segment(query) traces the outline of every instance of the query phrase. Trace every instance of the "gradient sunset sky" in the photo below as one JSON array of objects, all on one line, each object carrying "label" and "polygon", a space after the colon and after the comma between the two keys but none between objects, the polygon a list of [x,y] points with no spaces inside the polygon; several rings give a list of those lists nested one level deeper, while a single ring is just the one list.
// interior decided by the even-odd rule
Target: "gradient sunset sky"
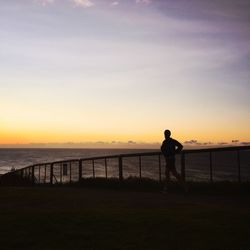
[{"label": "gradient sunset sky", "polygon": [[0,144],[55,143],[73,142],[78,143],[113,142],[153,143],[162,141],[164,128],[172,130],[173,137],[183,142],[193,140],[200,142],[229,143],[233,140],[244,142],[250,142],[250,2],[246,0],[210,0],[174,0],[13,0],[0,0]]}]

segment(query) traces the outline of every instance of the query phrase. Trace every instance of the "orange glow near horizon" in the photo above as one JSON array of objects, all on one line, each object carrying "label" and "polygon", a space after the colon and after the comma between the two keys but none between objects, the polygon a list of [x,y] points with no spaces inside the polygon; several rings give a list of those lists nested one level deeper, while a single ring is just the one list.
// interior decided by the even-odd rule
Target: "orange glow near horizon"
[{"label": "orange glow near horizon", "polygon": [[[228,114],[224,119],[225,113],[215,113],[211,115],[202,117],[202,113],[196,112],[191,116],[199,118],[190,122],[186,111],[178,107],[174,110],[170,110],[167,117],[163,116],[163,111],[159,109],[143,111],[140,107],[139,111],[135,110],[136,104],[132,105],[128,104],[118,108],[114,105],[106,108],[99,106],[93,104],[90,108],[84,108],[81,112],[81,107],[60,105],[45,106],[48,104],[38,103],[33,100],[29,103],[25,103],[6,105],[1,99],[2,114],[2,118],[0,126],[0,144],[18,144],[41,143],[82,143],[89,142],[93,143],[102,141],[109,143],[113,141],[125,142],[132,141],[138,143],[160,143],[163,139],[163,133],[166,128],[172,130],[172,137],[182,142],[193,140],[200,142],[213,142],[211,143],[226,142],[230,143],[233,140],[238,140],[244,142],[250,142],[249,126],[250,122],[249,118],[245,113],[237,112],[239,123],[236,116],[233,120]],[[211,117],[215,118],[219,121],[219,125],[215,121],[211,122]],[[118,115],[122,110],[122,116]],[[34,106],[32,102],[36,102]]]},{"label": "orange glow near horizon", "polygon": [[[76,143],[93,143],[103,141],[101,142],[111,143],[112,141],[123,142],[133,141],[137,143],[161,143],[163,139],[163,130],[157,132],[159,133],[135,133],[125,134],[107,133],[95,133],[91,132],[87,133],[75,133],[55,131],[56,132],[51,131],[39,130],[28,131],[20,130],[13,131],[7,130],[1,130],[0,135],[0,144],[19,144],[42,143],[65,143],[69,142]],[[200,142],[211,142],[215,143],[222,142],[230,142],[233,140],[238,140],[243,142],[250,141],[250,137],[245,135],[244,132],[240,133],[233,135],[227,131],[218,131],[218,133],[211,131],[209,135],[208,131],[176,131],[172,130],[172,137],[182,142],[192,140],[196,140]]]}]

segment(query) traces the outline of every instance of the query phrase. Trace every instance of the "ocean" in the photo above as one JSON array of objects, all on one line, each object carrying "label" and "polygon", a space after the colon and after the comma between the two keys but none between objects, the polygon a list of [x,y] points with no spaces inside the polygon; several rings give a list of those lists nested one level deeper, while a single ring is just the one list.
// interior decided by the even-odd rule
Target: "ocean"
[{"label": "ocean", "polygon": [[[10,171],[12,167],[19,169],[33,164],[50,162],[64,160],[84,158],[95,156],[101,156],[114,155],[126,153],[151,152],[156,150],[136,149],[22,149],[2,149],[0,151],[0,175]],[[238,176],[237,153],[233,151],[229,152],[214,152],[212,157],[213,167],[213,181],[237,181]],[[201,181],[209,181],[209,153],[197,153],[195,154],[186,155],[186,178],[190,180]],[[159,165],[158,156],[146,156],[142,158],[141,172],[143,177],[155,179],[159,179]],[[250,181],[250,150],[240,151],[241,175],[241,181]],[[125,178],[131,176],[139,176],[138,157],[123,159],[123,170]],[[117,177],[118,170],[117,161],[109,160],[108,165],[108,175],[111,177]],[[96,176],[104,177],[105,173],[104,168],[104,164],[99,161],[96,164]],[[92,177],[92,166],[90,161],[89,164],[85,164],[84,169],[84,176],[88,177]],[[177,169],[180,170],[180,157],[177,155],[176,160]],[[162,156],[162,168],[161,170],[163,176],[164,174],[164,160]]]}]

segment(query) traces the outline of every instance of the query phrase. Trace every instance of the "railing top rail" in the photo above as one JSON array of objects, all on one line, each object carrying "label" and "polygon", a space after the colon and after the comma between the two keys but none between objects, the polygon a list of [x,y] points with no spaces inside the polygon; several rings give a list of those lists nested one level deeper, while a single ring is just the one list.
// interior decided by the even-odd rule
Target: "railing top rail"
[{"label": "railing top rail", "polygon": [[216,152],[229,151],[246,150],[250,150],[250,145],[248,146],[236,146],[222,147],[216,148],[210,147],[212,148],[196,149],[186,149],[181,152],[185,153],[192,153],[209,152]]},{"label": "railing top rail", "polygon": [[75,162],[79,162],[80,159],[66,159],[68,160],[63,160],[51,162],[49,162],[41,164],[36,164],[39,165],[44,165],[57,164],[66,163]]},{"label": "railing top rail", "polygon": [[65,163],[74,162],[79,162],[80,159],[66,159],[68,160],[63,160],[51,162],[48,162],[40,163],[32,165],[22,168],[23,169],[29,168],[32,167],[37,167],[46,165],[50,166],[48,165],[55,164]]},{"label": "railing top rail", "polygon": [[154,151],[156,152],[146,152],[138,153],[122,154],[112,155],[102,156],[94,157],[82,158],[79,160],[84,161],[94,160],[103,159],[117,158],[122,157],[132,157],[147,156],[151,156],[163,154],[159,151]]},{"label": "railing top rail", "polygon": [[[157,156],[162,155],[161,151],[154,151],[150,152],[135,153],[125,154],[109,155],[103,156],[89,157],[85,158],[75,159],[62,160],[58,161],[50,162],[36,164],[19,169],[16,170],[8,173],[13,173],[17,172],[21,170],[27,169],[32,167],[48,165],[55,164],[59,164],[72,162],[87,161],[96,160],[109,159],[123,157],[125,158],[130,157],[150,156]],[[194,149],[185,149],[181,151],[181,153],[188,154],[196,153],[215,152],[229,151],[246,150],[250,150],[250,146],[236,146],[232,147],[226,147],[214,148]]]}]

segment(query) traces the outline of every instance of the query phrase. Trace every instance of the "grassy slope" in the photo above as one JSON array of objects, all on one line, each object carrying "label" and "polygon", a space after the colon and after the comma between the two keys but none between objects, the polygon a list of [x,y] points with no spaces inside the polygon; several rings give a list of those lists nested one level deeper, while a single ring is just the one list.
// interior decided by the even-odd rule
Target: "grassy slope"
[{"label": "grassy slope", "polygon": [[250,200],[247,195],[230,197],[230,196],[191,194],[186,195],[179,193],[163,195],[157,192],[140,192],[77,188],[33,188],[29,187],[23,188],[12,188],[0,187],[0,194],[0,233],[1,249],[103,249],[225,249],[250,249]]}]

